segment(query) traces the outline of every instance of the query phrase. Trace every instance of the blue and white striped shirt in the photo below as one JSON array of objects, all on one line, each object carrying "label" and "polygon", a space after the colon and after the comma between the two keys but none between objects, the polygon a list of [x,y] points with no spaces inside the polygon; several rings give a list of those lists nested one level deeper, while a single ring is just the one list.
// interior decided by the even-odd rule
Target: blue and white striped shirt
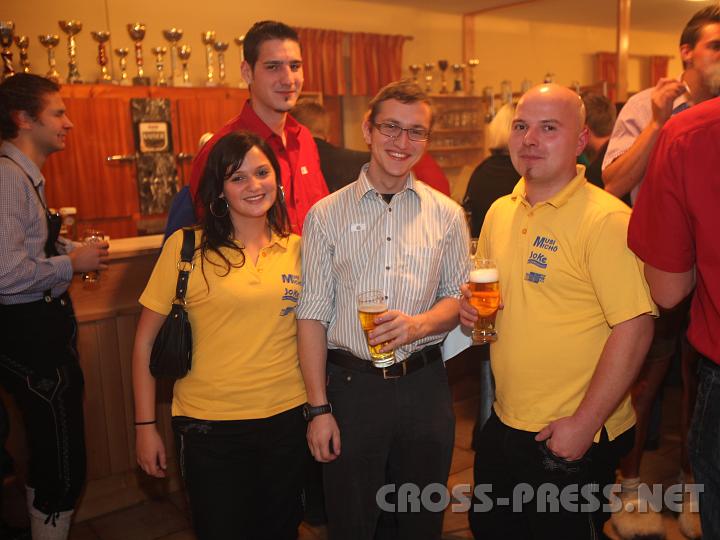
[{"label": "blue and white striped shirt", "polygon": [[[358,319],[357,295],[366,290],[383,289],[387,297],[388,309],[396,309],[410,315],[426,312],[444,297],[459,297],[461,284],[466,281],[469,261],[469,235],[462,208],[449,198],[409,175],[404,190],[397,193],[388,204],[368,181],[366,164],[357,181],[321,200],[312,207],[305,221],[302,240],[302,268],[303,290],[296,313],[298,319],[318,320],[327,326],[329,348],[346,350],[357,357],[371,360],[366,341]],[[395,350],[398,361],[402,361],[415,351],[443,340],[446,333],[428,336]]]}]

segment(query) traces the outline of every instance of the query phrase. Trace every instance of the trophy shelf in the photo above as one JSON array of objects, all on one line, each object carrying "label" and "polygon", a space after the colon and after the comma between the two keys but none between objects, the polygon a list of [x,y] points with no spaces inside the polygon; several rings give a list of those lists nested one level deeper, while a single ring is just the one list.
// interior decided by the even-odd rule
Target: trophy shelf
[{"label": "trophy shelf", "polygon": [[484,151],[484,139],[486,107],[483,98],[479,96],[468,96],[448,94],[432,94],[431,97],[435,111],[435,120],[431,139],[427,150],[435,159],[440,167],[449,175],[456,173],[461,168],[467,165],[475,165],[480,162]]}]

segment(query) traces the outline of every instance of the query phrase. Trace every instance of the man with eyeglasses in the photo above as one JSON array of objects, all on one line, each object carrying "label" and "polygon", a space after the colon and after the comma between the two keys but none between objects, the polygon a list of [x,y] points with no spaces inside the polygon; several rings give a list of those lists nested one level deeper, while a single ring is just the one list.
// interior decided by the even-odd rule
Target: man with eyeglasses
[{"label": "man with eyeglasses", "polygon": [[[308,214],[303,233],[303,291],[297,311],[300,361],[307,390],[308,445],[315,459],[325,463],[324,475],[330,538],[341,540],[372,540],[382,511],[392,511],[392,494],[409,485],[421,490],[431,484],[444,486],[448,477],[454,441],[454,418],[447,378],[439,344],[458,321],[460,285],[467,273],[469,237],[462,207],[414,177],[411,170],[426,149],[432,124],[432,111],[429,99],[416,84],[402,80],[384,87],[372,101],[361,129],[371,152],[370,163],[364,166],[357,180],[315,204]],[[374,367],[358,317],[357,294],[376,289],[383,292],[388,311],[374,318],[375,329],[369,332],[370,345],[382,345],[381,352],[394,351],[395,363],[387,368]],[[394,516],[398,538],[440,539],[443,513],[399,503]]]}]

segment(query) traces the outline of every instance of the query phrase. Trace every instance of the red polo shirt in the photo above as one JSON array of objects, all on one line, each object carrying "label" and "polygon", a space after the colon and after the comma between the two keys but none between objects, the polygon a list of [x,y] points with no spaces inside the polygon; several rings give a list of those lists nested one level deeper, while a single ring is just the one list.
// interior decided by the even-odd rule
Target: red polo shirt
[{"label": "red polo shirt", "polygon": [[694,106],[667,122],[656,143],[631,217],[628,234],[628,246],[647,264],[666,272],[682,273],[696,267],[697,285],[692,299],[691,316],[688,338],[695,348],[706,357],[720,364],[720,242],[717,237],[720,227],[720,97]]},{"label": "red polo shirt", "polygon": [[[281,137],[272,131],[255,113],[248,100],[245,104],[241,113],[226,124],[204,145],[193,161],[191,174],[190,189],[194,200],[196,200],[199,185],[208,156],[217,141],[225,135],[233,131],[244,130],[256,133],[266,141],[275,154],[280,166],[287,208],[293,233],[301,234],[303,222],[307,213],[314,203],[330,193],[322,174],[316,145],[308,129],[301,125],[288,114],[284,129],[286,141],[284,146]],[[203,211],[196,202],[196,215]]]}]

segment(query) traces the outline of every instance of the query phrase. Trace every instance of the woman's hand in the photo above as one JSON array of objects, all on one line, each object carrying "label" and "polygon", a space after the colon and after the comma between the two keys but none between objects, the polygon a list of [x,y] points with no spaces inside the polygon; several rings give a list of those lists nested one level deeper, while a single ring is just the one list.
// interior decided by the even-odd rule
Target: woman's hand
[{"label": "woman's hand", "polygon": [[151,476],[159,478],[165,478],[167,465],[165,448],[162,440],[154,424],[150,425],[136,426],[136,456],[137,462],[144,472]]}]

